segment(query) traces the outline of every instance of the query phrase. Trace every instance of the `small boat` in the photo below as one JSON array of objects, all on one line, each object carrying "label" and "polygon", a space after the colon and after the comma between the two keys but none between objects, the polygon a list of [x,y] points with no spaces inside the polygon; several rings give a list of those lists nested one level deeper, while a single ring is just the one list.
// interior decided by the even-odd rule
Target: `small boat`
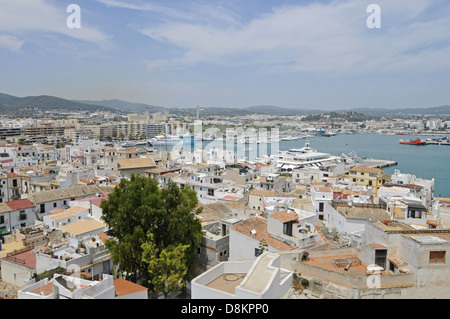
[{"label": "small boat", "polygon": [[122,143],[121,146],[121,147],[125,148],[129,148],[137,146],[135,145],[137,144],[131,141],[126,141]]},{"label": "small boat", "polygon": [[414,140],[412,138],[410,141],[406,141],[400,140],[400,144],[411,145],[426,145],[426,141],[423,141],[418,138]]}]

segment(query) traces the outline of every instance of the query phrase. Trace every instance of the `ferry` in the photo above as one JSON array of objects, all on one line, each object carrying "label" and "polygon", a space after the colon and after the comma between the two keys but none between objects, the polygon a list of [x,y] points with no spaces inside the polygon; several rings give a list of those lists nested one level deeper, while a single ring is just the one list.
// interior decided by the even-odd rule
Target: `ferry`
[{"label": "ferry", "polygon": [[411,139],[410,141],[406,141],[400,140],[400,144],[411,145],[426,145],[426,141],[419,140],[421,139],[419,138],[415,139],[416,140]]}]

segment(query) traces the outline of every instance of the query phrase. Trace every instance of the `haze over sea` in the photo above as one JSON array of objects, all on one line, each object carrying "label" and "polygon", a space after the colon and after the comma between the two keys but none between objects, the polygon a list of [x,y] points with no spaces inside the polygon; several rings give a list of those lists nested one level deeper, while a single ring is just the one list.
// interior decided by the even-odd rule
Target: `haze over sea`
[{"label": "haze over sea", "polygon": [[[311,148],[334,155],[345,153],[355,152],[358,157],[379,159],[382,160],[392,160],[399,163],[395,166],[383,168],[384,172],[392,175],[397,168],[402,173],[409,173],[427,179],[435,178],[435,186],[434,197],[450,197],[450,170],[448,166],[450,151],[450,146],[442,145],[424,145],[420,146],[410,145],[403,145],[399,143],[400,139],[407,140],[414,139],[418,137],[422,139],[433,138],[433,136],[407,135],[352,134],[345,134],[328,137],[316,137],[309,139]],[[282,151],[292,148],[303,147],[306,141],[305,139],[291,141],[281,141],[279,148]]]}]

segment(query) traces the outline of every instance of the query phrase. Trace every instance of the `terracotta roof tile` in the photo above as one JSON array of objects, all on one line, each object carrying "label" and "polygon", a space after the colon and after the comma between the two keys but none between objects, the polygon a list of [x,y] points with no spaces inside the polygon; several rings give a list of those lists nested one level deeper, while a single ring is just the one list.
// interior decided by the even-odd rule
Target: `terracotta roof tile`
[{"label": "terracotta roof tile", "polygon": [[25,252],[5,257],[2,259],[6,260],[25,266],[35,269],[36,267],[36,253],[31,250]]},{"label": "terracotta roof tile", "polygon": [[19,199],[17,200],[5,202],[12,210],[18,210],[35,207],[35,205],[28,199]]},{"label": "terracotta roof tile", "polygon": [[139,285],[123,279],[119,278],[114,280],[114,284],[116,292],[116,296],[121,296],[130,294],[142,291],[145,291],[149,289],[147,288]]},{"label": "terracotta roof tile", "polygon": [[298,215],[293,213],[290,213],[286,211],[282,211],[280,212],[274,213],[269,215],[270,218],[273,218],[283,223],[284,223],[297,220],[298,219]]},{"label": "terracotta roof tile", "polygon": [[43,293],[44,296],[47,296],[53,294],[53,286],[54,288],[53,282],[51,282],[44,285],[31,291],[32,293],[39,294]]}]

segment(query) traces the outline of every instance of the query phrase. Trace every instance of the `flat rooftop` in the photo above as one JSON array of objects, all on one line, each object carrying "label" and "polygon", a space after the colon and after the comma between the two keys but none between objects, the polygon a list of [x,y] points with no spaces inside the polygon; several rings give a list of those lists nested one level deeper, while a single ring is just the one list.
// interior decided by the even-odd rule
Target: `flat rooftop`
[{"label": "flat rooftop", "polygon": [[385,223],[382,221],[377,221],[374,223],[372,223],[376,226],[380,228],[384,231],[386,232],[395,231],[410,231],[415,230],[414,228],[404,223],[400,222],[389,222],[389,221]]},{"label": "flat rooftop", "polygon": [[[340,273],[350,275],[367,275],[367,265],[360,261],[355,255],[349,254],[347,255],[339,255],[319,257],[312,257],[308,260],[303,262],[303,263],[318,267]],[[353,261],[349,269],[346,272],[345,268],[351,260]]]},{"label": "flat rooftop", "polygon": [[231,294],[235,295],[235,289],[243,280],[247,273],[224,273],[206,285],[207,287],[212,288]]}]

